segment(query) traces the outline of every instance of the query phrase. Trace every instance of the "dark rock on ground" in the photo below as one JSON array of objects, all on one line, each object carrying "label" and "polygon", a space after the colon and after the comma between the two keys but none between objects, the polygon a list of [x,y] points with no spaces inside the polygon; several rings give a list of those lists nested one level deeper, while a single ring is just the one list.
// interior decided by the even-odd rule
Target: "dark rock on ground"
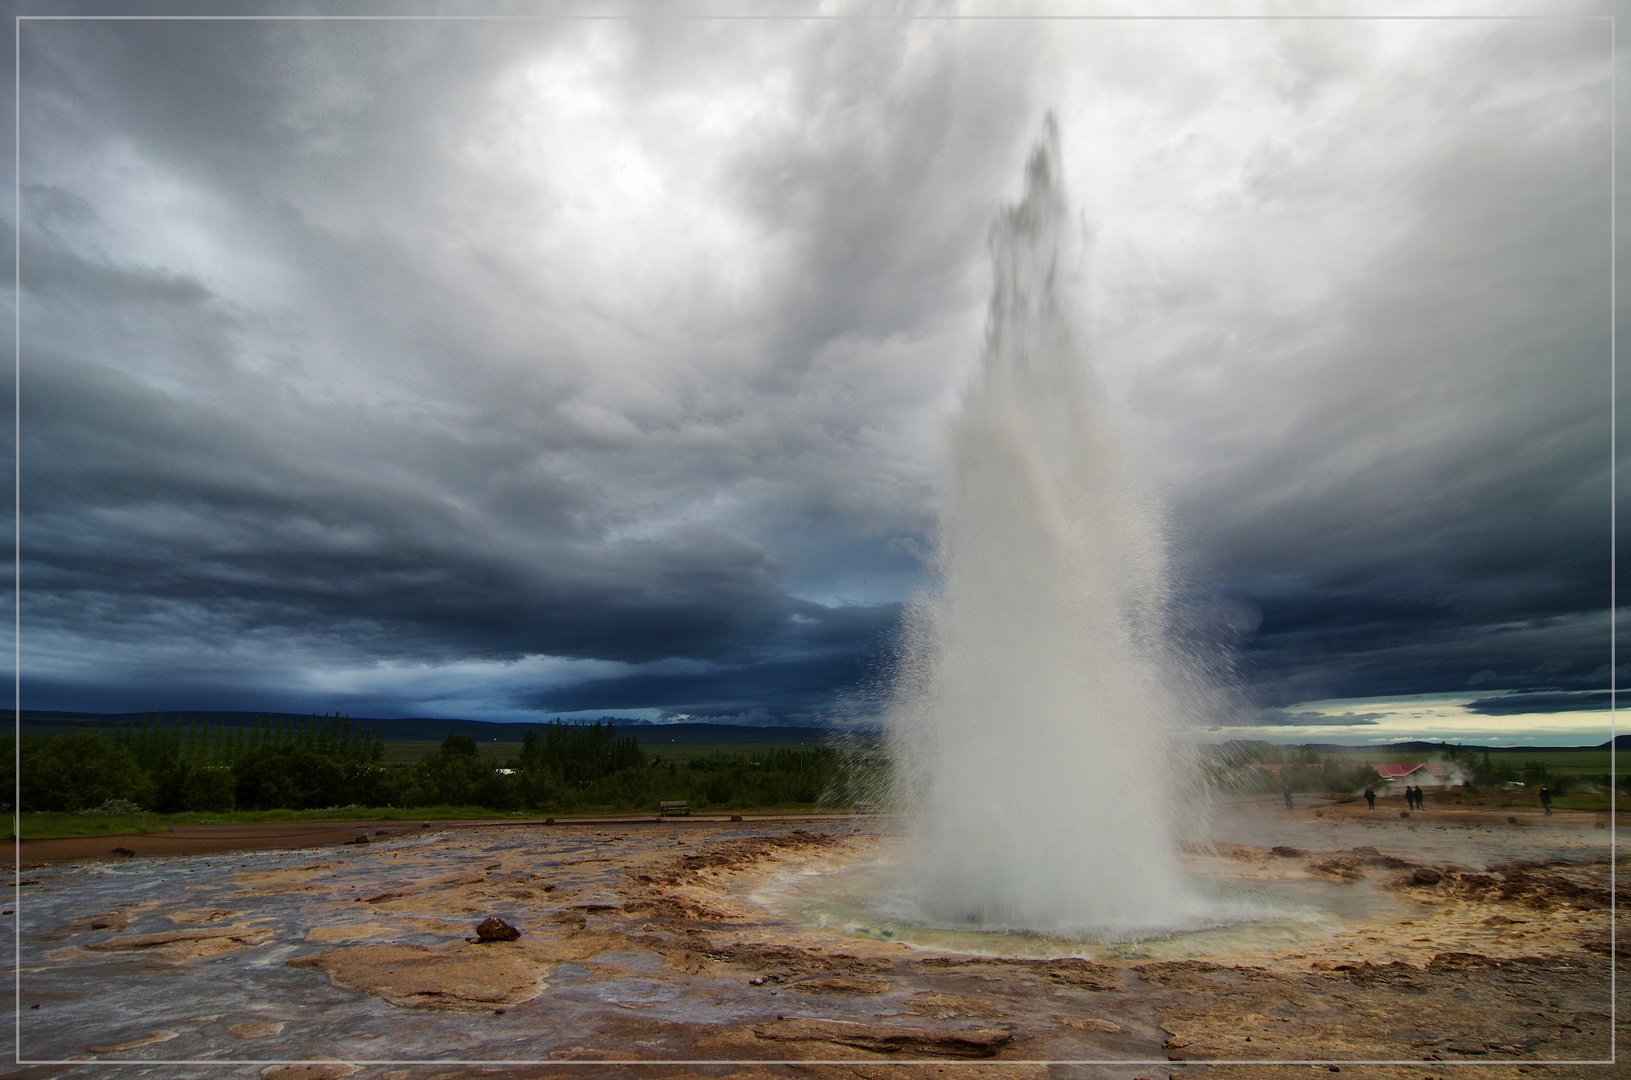
[{"label": "dark rock on ground", "polygon": [[515,941],[521,936],[518,929],[497,916],[490,916],[476,927],[478,940],[482,942],[503,941]]}]

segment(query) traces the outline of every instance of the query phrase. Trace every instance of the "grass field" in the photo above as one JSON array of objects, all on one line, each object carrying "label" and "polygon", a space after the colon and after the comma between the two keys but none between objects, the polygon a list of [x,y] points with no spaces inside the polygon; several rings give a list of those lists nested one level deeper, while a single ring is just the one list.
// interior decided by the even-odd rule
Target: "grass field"
[{"label": "grass field", "polygon": [[[1493,749],[1489,752],[1493,764],[1508,765],[1519,771],[1527,760],[1539,760],[1546,764],[1549,771],[1574,775],[1607,775],[1611,769],[1610,752],[1606,749],[1572,750],[1555,750]],[[1614,764],[1619,776],[1631,774],[1631,755],[1619,754]]]},{"label": "grass field", "polygon": [[[398,740],[385,740],[384,745],[384,764],[412,763],[439,750],[440,741]],[[484,760],[505,760],[517,756],[522,748],[519,742],[492,742],[477,742],[479,757]]]},{"label": "grass field", "polygon": [[[1610,774],[1610,753],[1608,749],[1493,748],[1488,751],[1493,765],[1507,765],[1520,774],[1525,763],[1532,760],[1542,761],[1550,772],[1583,776],[1601,776]],[[1327,761],[1386,763],[1418,763],[1439,760],[1437,751],[1408,751],[1358,747],[1337,750],[1320,750],[1321,759]],[[1631,754],[1619,754],[1615,763],[1618,776],[1631,775]],[[1476,752],[1480,762],[1483,754],[1481,750]]]},{"label": "grass field", "polygon": [[707,743],[692,744],[666,743],[654,738],[649,742],[643,741],[639,743],[641,751],[649,758],[660,757],[665,761],[674,760],[682,763],[696,758],[709,756],[717,753],[728,754],[743,754],[774,749],[794,749],[815,747],[823,744],[809,741],[759,742],[751,744]]}]

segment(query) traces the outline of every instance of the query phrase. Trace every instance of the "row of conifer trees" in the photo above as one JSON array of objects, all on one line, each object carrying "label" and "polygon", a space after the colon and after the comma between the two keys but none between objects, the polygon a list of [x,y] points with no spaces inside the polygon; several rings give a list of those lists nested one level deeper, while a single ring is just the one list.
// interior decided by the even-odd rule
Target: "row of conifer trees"
[{"label": "row of conifer trees", "polygon": [[259,715],[249,726],[230,726],[174,716],[167,722],[162,712],[154,716],[144,713],[142,723],[119,728],[111,737],[111,742],[128,750],[142,768],[152,771],[166,761],[180,760],[203,765],[230,765],[245,755],[266,748],[299,747],[323,757],[354,763],[378,763],[384,756],[384,742],[377,730],[368,730],[337,713],[311,717],[304,727],[290,724],[283,718],[271,719]]},{"label": "row of conifer trees", "polygon": [[[512,759],[482,758],[471,736],[451,732],[437,750],[412,763],[386,764],[381,736],[337,715],[312,718],[304,727],[259,718],[251,726],[234,728],[159,715],[109,734],[81,731],[58,735],[25,735],[17,753],[22,769],[17,787],[22,811],[141,810],[159,812],[379,807],[478,806],[497,810],[652,809],[659,800],[685,800],[699,809],[799,805],[859,797],[847,792],[840,755],[831,748],[773,749],[714,754],[682,762],[646,757],[633,735],[619,735],[609,723],[580,724],[557,721],[527,729],[518,755]],[[0,801],[13,789],[13,752],[0,746]]]}]

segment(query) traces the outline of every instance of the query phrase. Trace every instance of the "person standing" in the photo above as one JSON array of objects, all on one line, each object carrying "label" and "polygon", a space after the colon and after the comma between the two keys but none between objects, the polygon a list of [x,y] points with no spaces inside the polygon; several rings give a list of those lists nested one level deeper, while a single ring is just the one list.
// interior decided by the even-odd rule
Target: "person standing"
[{"label": "person standing", "polygon": [[1551,816],[1552,812],[1551,807],[1551,796],[1547,787],[1543,785],[1539,790],[1539,799],[1546,816]]},{"label": "person standing", "polygon": [[1292,810],[1294,807],[1292,793],[1289,786],[1285,786],[1283,793],[1284,805],[1287,810]]},{"label": "person standing", "polygon": [[1371,786],[1368,784],[1363,793],[1368,805],[1368,808],[1373,810],[1375,805],[1375,792]]}]

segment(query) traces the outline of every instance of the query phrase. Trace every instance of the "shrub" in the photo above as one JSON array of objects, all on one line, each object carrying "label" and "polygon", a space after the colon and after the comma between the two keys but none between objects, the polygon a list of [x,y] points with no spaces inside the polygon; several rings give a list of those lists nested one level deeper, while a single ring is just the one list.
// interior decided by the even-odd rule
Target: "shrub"
[{"label": "shrub", "polygon": [[135,803],[125,799],[107,799],[99,806],[82,811],[87,814],[136,815],[147,813],[142,807]]}]

